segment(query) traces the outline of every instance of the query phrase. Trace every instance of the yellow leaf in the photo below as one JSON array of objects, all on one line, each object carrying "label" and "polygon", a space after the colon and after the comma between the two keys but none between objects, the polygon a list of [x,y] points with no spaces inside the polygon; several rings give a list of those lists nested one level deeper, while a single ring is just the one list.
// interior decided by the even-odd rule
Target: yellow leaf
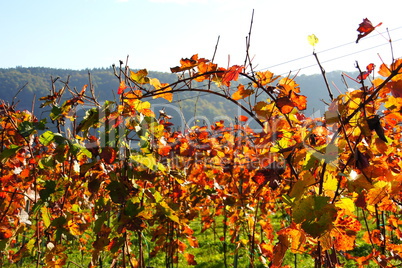
[{"label": "yellow leaf", "polygon": [[[256,77],[258,81],[259,85],[264,86],[270,83],[281,77],[279,75],[277,76],[273,76],[275,75],[271,72],[267,70],[268,71],[262,72],[256,72]],[[254,83],[253,85],[254,87],[258,87],[258,85]]]},{"label": "yellow leaf", "polygon": [[146,84],[150,82],[150,79],[146,76],[148,75],[148,71],[146,69],[142,69],[137,72],[130,71],[130,79],[131,79],[136,82],[142,84]]},{"label": "yellow leaf", "polygon": [[326,174],[325,172],[324,185],[323,183],[324,190],[331,191],[335,191],[337,189],[338,181],[332,174],[327,172]]},{"label": "yellow leaf", "polygon": [[79,228],[78,224],[77,224],[71,220],[69,220],[68,223],[68,227],[71,234],[75,236],[79,236],[83,234],[83,231]]},{"label": "yellow leaf", "polygon": [[310,35],[306,38],[308,38],[308,41],[310,44],[311,45],[314,47],[318,42],[320,40],[313,34],[311,35]]},{"label": "yellow leaf", "polygon": [[45,227],[48,228],[50,226],[51,222],[50,216],[49,213],[49,209],[45,206],[41,208],[41,212],[43,221]]},{"label": "yellow leaf", "polygon": [[353,213],[355,210],[355,205],[352,199],[348,198],[343,198],[336,202],[335,205],[337,207],[345,210],[345,214],[349,215]]},{"label": "yellow leaf", "polygon": [[[155,89],[157,94],[153,96],[153,99],[159,98],[163,98],[169,101],[170,103],[173,99],[173,93],[171,93],[172,88],[166,86],[170,85],[167,83],[160,83],[160,81],[159,80],[155,78],[150,78],[149,81],[150,85],[152,85]],[[166,92],[167,93],[162,93],[162,92]]]}]

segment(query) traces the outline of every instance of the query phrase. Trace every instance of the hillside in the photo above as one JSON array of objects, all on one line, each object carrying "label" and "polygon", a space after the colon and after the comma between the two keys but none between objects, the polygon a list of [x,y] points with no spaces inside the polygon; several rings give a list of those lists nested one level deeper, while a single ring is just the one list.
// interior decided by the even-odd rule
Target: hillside
[{"label": "hillside", "polygon": [[[40,104],[39,97],[48,95],[51,87],[51,80],[59,77],[57,85],[61,88],[64,82],[68,80],[70,88],[75,88],[80,91],[82,86],[89,83],[89,72],[95,89],[95,94],[99,101],[112,100],[116,99],[116,92],[119,82],[115,76],[112,68],[108,68],[85,70],[72,70],[35,67],[30,68],[16,67],[18,68],[0,69],[0,98],[10,103],[12,102],[17,103],[17,108],[30,110],[34,109],[35,114],[40,118],[46,117],[46,110],[39,109]],[[163,108],[174,117],[174,121],[175,125],[181,125],[183,114],[189,126],[195,121],[202,121],[199,123],[212,123],[217,120],[226,116],[233,118],[234,115],[239,113],[238,109],[232,104],[224,99],[220,99],[216,96],[203,93],[186,93],[176,94],[173,101],[170,103],[163,99],[149,100],[154,104],[153,108],[157,111]],[[306,76],[302,75],[295,78],[296,82],[300,85],[301,93],[307,96],[309,105],[305,112],[308,116],[316,112],[316,115],[322,114],[325,109],[325,105],[322,99],[328,101],[328,95],[323,78],[320,74]],[[331,85],[334,96],[339,94],[335,86],[344,92],[346,88],[341,79],[341,71],[328,73],[327,78]],[[150,72],[149,77],[157,78],[162,82],[171,83],[177,80],[176,74],[156,72]],[[348,87],[357,87],[355,82]],[[352,77],[356,77],[356,74],[351,74]]]}]

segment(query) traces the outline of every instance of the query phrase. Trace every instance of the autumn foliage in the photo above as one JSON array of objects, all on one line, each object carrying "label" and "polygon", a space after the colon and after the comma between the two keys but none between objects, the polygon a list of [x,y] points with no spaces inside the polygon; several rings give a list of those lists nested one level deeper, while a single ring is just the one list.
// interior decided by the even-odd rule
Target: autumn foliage
[{"label": "autumn foliage", "polygon": [[[235,245],[232,253],[224,246],[223,259],[227,254],[244,252],[250,266],[286,267],[284,261],[286,254],[309,255],[317,267],[342,267],[348,261],[361,268],[370,263],[383,267],[396,267],[402,263],[402,221],[401,216],[402,172],[401,161],[402,59],[395,59],[388,65],[384,63],[377,70],[370,64],[358,77],[361,87],[347,91],[330,100],[327,111],[321,118],[311,118],[303,113],[308,104],[302,90],[292,77],[277,76],[269,71],[255,72],[248,66],[235,65],[225,68],[197,55],[183,59],[171,71],[178,74],[178,83],[167,84],[149,76],[146,69],[134,71],[122,66],[115,71],[120,86],[116,89],[119,100],[98,104],[90,86],[78,91],[71,90],[67,99],[68,84],[60,89],[53,88],[48,96],[41,98],[43,105],[51,110],[49,120],[38,120],[31,112],[18,110],[12,105],[3,102],[0,107],[0,238],[1,264],[16,263],[29,256],[36,261],[37,266],[62,267],[69,263],[68,249],[74,248],[91,255],[90,267],[98,267],[106,253],[114,267],[146,267],[146,259],[164,254],[166,268],[180,262],[197,266],[197,257],[188,249],[199,247],[199,240],[192,227],[196,221],[205,231],[221,224],[224,230],[219,239],[225,244]],[[175,92],[201,91],[225,98],[239,106],[245,112],[231,122],[219,121],[210,126],[194,125],[184,131],[174,131],[168,113],[154,110],[146,98],[163,98],[172,102]],[[358,41],[375,29],[366,19],[360,26]],[[84,117],[77,116],[82,104],[87,108]],[[145,249],[151,242],[153,246],[145,257]],[[357,253],[363,243],[368,250]],[[378,76],[369,76],[377,71]],[[206,87],[197,87],[203,82]]]}]

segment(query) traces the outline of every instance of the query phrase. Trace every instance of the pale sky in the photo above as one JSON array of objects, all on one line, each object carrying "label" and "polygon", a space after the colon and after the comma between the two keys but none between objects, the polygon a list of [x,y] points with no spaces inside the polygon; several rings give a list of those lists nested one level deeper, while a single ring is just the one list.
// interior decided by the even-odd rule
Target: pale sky
[{"label": "pale sky", "polygon": [[[388,27],[392,39],[395,58],[402,57],[402,21],[400,17],[402,2],[398,0],[366,1],[343,0],[323,1],[297,0],[293,1],[247,0],[35,0],[0,0],[0,68],[21,67],[48,67],[74,69],[82,69],[98,67],[108,67],[123,60],[129,55],[129,65],[132,69],[143,68],[153,71],[169,72],[171,67],[178,65],[180,58],[190,57],[198,52],[199,57],[212,58],[218,36],[220,36],[215,62],[224,67],[235,64],[240,65],[244,64],[246,45],[246,37],[249,31],[252,12],[254,8],[254,20],[252,29],[250,53],[256,70],[264,70],[268,69],[276,74],[282,74],[302,68],[300,73],[319,73],[318,66],[303,68],[315,64],[315,60],[312,55],[313,48],[307,41],[307,35],[314,34],[320,39],[315,49],[327,71],[338,70],[353,71],[356,59],[363,68],[371,62],[379,64],[378,52],[386,63],[391,61],[390,47],[387,43],[388,34],[381,35]],[[382,22],[382,26],[355,44],[358,26],[366,17],[375,25]]]}]

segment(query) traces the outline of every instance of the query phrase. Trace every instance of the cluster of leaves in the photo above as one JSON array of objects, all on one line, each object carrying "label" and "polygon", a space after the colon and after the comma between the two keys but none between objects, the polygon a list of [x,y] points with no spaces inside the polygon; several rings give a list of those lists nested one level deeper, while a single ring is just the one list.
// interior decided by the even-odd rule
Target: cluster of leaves
[{"label": "cluster of leaves", "polygon": [[[69,89],[67,84],[59,90],[53,88],[48,96],[41,98],[43,105],[51,107],[50,122],[39,121],[30,113],[4,103],[0,106],[0,176],[0,252],[14,263],[29,255],[47,267],[61,267],[69,262],[67,249],[75,247],[92,255],[89,267],[99,266],[107,253],[113,266],[145,267],[144,244],[154,244],[149,257],[164,253],[166,267],[171,267],[183,258],[188,265],[197,265],[197,257],[188,252],[188,247],[198,247],[198,239],[190,225],[201,218],[202,229],[207,230],[217,223],[224,226],[221,242],[235,244],[235,254],[246,253],[251,268],[260,263],[274,267],[282,267],[286,252],[310,255],[317,267],[340,267],[348,260],[361,267],[371,262],[385,268],[400,264],[402,259],[401,179],[402,59],[394,60],[390,65],[382,64],[377,72],[382,77],[371,80],[370,75],[374,70],[372,64],[358,77],[361,87],[332,99],[323,118],[309,118],[302,113],[308,103],[293,78],[276,76],[268,71],[262,72],[246,71],[246,66],[221,67],[206,59],[194,55],[170,70],[179,76],[178,82],[168,84],[149,77],[146,69],[135,72],[121,66],[116,75],[119,80],[118,101],[99,104],[93,96],[87,95],[87,86],[78,91]],[[222,97],[238,105],[245,112],[232,123],[219,121],[210,126],[193,126],[182,132],[173,131],[170,116],[162,110],[158,115],[144,97],[163,98],[171,102],[174,92],[201,91]],[[371,249],[363,256],[355,252],[363,242]],[[89,107],[82,119],[77,112],[82,105]],[[68,90],[72,96],[63,102],[61,97]],[[204,82],[208,87],[195,87],[193,82]],[[259,131],[249,127],[253,123],[262,127]],[[215,83],[219,90],[211,90],[210,83]],[[226,261],[227,247],[224,247],[225,266],[229,265]],[[248,83],[240,83],[239,77],[244,77]],[[273,216],[279,217],[280,222],[273,222]]]}]

